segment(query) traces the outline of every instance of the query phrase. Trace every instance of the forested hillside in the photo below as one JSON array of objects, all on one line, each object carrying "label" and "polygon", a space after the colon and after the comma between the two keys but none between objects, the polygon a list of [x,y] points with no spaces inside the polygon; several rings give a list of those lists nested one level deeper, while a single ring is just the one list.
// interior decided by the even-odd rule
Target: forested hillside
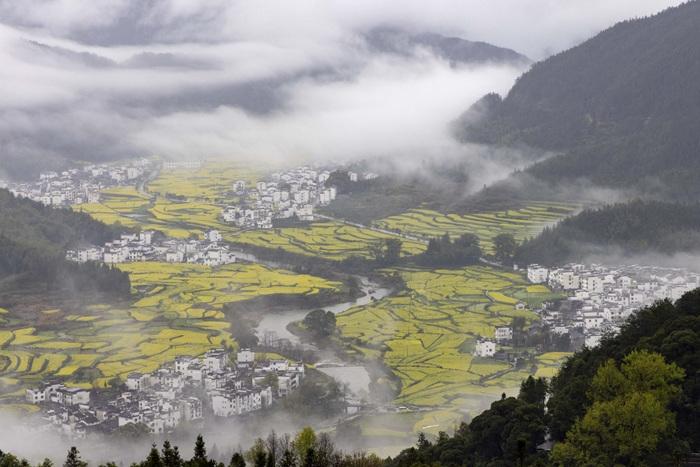
[{"label": "forested hillside", "polygon": [[521,264],[540,263],[546,265],[558,265],[571,261],[581,261],[587,256],[613,253],[625,255],[656,253],[671,254],[681,252],[700,252],[700,204],[680,204],[639,200],[628,203],[622,203],[584,211],[572,217],[565,219],[553,227],[545,229],[540,235],[523,243],[519,248],[515,261]]},{"label": "forested hillside", "polygon": [[119,232],[118,228],[108,226],[95,220],[88,215],[64,209],[54,209],[26,199],[18,199],[6,190],[0,190],[0,289],[8,289],[17,285],[56,288],[69,287],[81,290],[98,290],[120,294],[129,293],[129,281],[127,275],[109,267],[95,264],[78,265],[65,260],[65,249],[83,243],[102,244],[118,236]]},{"label": "forested hillside", "polygon": [[700,186],[697,182],[700,171],[700,81],[688,78],[700,74],[700,2],[692,1],[675,8],[671,8],[651,17],[622,22],[578,46],[537,63],[519,79],[505,98],[490,94],[475,105],[472,113],[463,118],[457,131],[460,139],[498,145],[526,145],[562,153],[532,167],[527,171],[540,179],[555,181],[584,177],[598,184],[616,187],[632,187],[655,194],[665,194],[677,199],[699,199]]}]

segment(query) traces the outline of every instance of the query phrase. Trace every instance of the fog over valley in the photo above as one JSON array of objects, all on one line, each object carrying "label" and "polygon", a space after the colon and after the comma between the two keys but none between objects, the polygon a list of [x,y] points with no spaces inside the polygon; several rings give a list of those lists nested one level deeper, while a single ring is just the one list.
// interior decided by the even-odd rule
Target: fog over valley
[{"label": "fog over valley", "polygon": [[700,106],[700,0],[385,0],[0,0],[0,297],[0,467],[491,467],[690,466],[700,464]]}]

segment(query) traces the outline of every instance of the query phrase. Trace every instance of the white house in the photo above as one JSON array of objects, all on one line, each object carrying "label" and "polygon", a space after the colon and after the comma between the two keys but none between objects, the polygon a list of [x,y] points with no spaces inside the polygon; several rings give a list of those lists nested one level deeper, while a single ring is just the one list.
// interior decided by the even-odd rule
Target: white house
[{"label": "white house", "polygon": [[510,342],[513,338],[513,331],[511,327],[507,326],[501,326],[496,328],[495,333],[495,338],[497,342]]},{"label": "white house", "polygon": [[254,352],[249,349],[241,349],[237,354],[237,362],[240,363],[250,363],[254,362],[255,358],[255,352]]},{"label": "white house", "polygon": [[211,230],[207,232],[206,237],[208,241],[213,242],[219,242],[222,240],[222,236],[218,230]]},{"label": "white house", "polygon": [[527,272],[527,276],[528,280],[532,283],[542,283],[546,282],[548,278],[549,271],[548,269],[536,264],[533,264],[528,266]]},{"label": "white house", "polygon": [[476,345],[474,354],[479,357],[494,357],[496,350],[496,346],[495,342],[488,340],[479,340]]}]

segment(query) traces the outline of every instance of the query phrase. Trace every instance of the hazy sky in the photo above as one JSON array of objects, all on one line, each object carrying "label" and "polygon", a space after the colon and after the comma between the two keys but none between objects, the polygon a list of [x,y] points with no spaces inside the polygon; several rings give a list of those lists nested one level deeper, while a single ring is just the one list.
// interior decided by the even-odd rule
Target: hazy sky
[{"label": "hazy sky", "polygon": [[368,157],[388,155],[436,155],[462,152],[447,136],[446,125],[487,91],[506,92],[523,69],[512,66],[453,66],[421,49],[402,56],[382,54],[368,48],[362,34],[378,26],[398,27],[414,32],[434,32],[506,46],[537,60],[575,44],[622,19],[653,13],[679,2],[654,0],[414,0],[242,1],[220,0],[0,0],[0,77],[4,90],[0,95],[0,170],[3,157],[29,155],[84,157],[156,154],[177,157],[289,158],[294,157]]}]

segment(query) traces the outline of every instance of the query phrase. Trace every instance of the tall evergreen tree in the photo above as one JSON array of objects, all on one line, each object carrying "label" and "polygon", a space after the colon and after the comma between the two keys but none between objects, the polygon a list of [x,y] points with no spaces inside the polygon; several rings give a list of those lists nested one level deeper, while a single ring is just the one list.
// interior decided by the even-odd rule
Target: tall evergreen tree
[{"label": "tall evergreen tree", "polygon": [[83,461],[80,456],[78,449],[74,446],[69,449],[65,462],[64,461],[63,467],[87,467],[87,462]]}]

